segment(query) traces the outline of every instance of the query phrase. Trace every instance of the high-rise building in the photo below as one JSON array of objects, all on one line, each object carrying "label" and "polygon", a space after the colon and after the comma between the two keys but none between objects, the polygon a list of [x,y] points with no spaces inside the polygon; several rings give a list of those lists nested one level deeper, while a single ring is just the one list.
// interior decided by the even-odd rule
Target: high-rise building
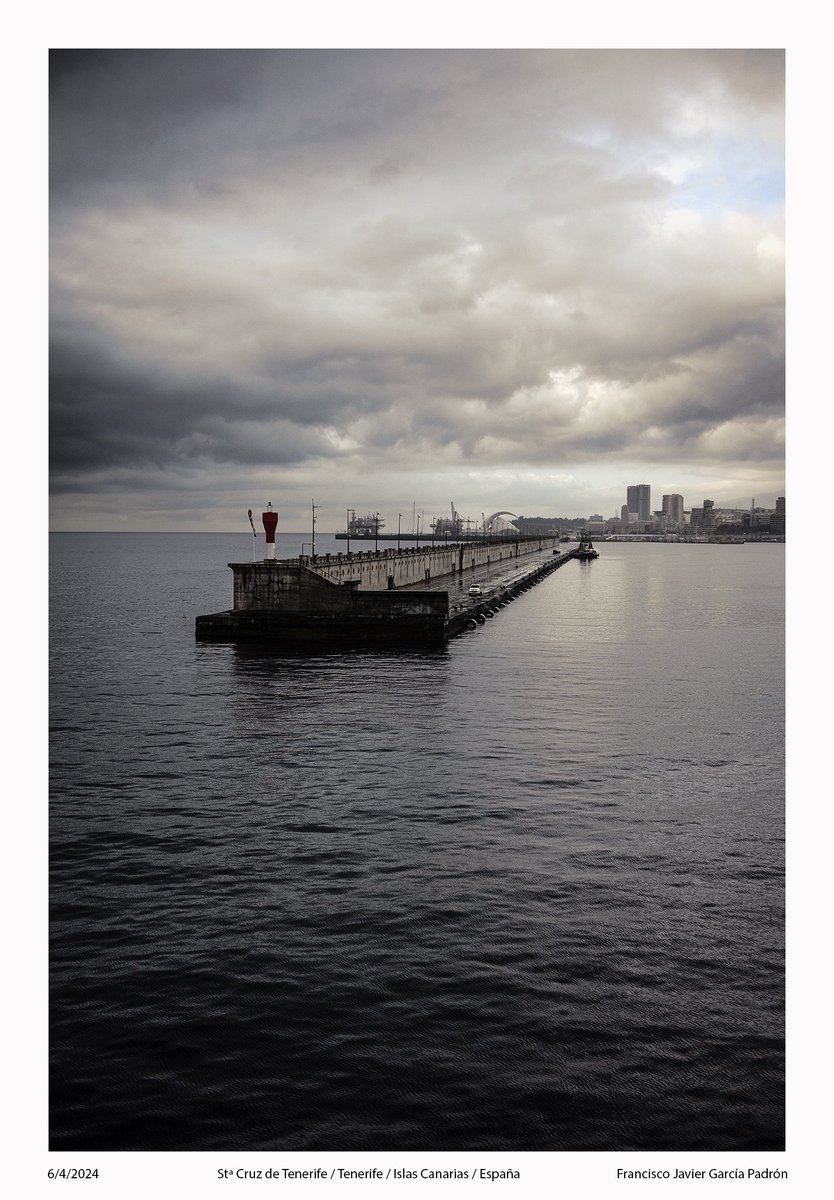
[{"label": "high-rise building", "polygon": [[651,516],[651,487],[647,483],[627,486],[627,503],[628,511],[637,515],[638,523],[642,524],[648,522]]},{"label": "high-rise building", "polygon": [[704,499],[702,507],[698,508],[694,507],[691,509],[690,524],[693,530],[698,529],[703,531],[707,531],[714,528],[715,520],[714,501],[709,499]]},{"label": "high-rise building", "polygon": [[771,530],[774,534],[781,535],[785,535],[785,497],[777,497],[775,511],[771,518]]},{"label": "high-rise building", "polygon": [[683,523],[683,516],[684,506],[683,497],[678,494],[670,494],[662,496],[662,516],[671,524],[679,525]]}]

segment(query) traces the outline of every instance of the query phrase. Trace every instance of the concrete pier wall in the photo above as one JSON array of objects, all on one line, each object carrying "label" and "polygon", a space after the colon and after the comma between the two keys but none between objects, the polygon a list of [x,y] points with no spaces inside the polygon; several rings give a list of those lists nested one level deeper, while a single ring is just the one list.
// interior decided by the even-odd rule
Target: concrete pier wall
[{"label": "concrete pier wall", "polygon": [[[328,580],[302,563],[271,561],[235,565],[235,609],[196,618],[196,637],[202,641],[274,644],[285,648],[356,644],[401,646],[412,644],[441,646],[450,638],[486,622],[520,594],[577,555],[576,549],[560,553],[528,558],[525,554],[512,555],[520,561],[506,566],[509,572],[479,596],[457,595],[452,604],[448,590],[408,588],[361,591],[356,582]],[[465,588],[465,576],[449,573],[449,587],[459,580]],[[475,555],[474,567],[486,565],[487,555]],[[506,561],[506,553],[500,557],[489,556],[490,563]]]},{"label": "concrete pier wall", "polygon": [[479,567],[517,559],[555,547],[559,539],[552,537],[489,543],[470,543],[362,552],[350,555],[331,554],[294,560],[280,560],[229,564],[234,574],[234,610],[277,609],[311,611],[323,602],[326,607],[339,606],[339,601],[316,583],[316,579],[356,592],[390,591]]},{"label": "concrete pier wall", "polygon": [[280,561],[231,564],[234,572],[234,611],[241,612],[273,611],[338,615],[350,612],[368,614],[378,612],[399,615],[444,615],[449,610],[447,593],[400,592],[385,590],[381,596],[378,592],[363,591],[349,582],[339,583],[325,578],[305,565]]}]

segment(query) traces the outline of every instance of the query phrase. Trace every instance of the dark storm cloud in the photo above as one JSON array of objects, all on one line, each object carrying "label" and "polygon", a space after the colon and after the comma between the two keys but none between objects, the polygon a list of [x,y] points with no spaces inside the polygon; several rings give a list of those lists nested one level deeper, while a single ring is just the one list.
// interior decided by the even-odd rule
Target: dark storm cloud
[{"label": "dark storm cloud", "polygon": [[459,472],[461,462],[488,466],[590,463],[607,453],[626,461],[668,461],[677,454],[728,468],[762,455],[776,461],[783,400],[780,206],[782,57],[774,52],[58,51],[51,58],[52,318],[52,463],[56,490],[123,469],[189,471],[193,486],[207,486],[220,467],[340,462],[355,469],[424,458]]},{"label": "dark storm cloud", "polygon": [[255,389],[239,395],[230,390],[230,382],[209,377],[192,381],[156,377],[148,370],[136,370],[108,360],[100,351],[93,360],[86,352],[53,350],[51,371],[50,458],[53,471],[62,474],[77,468],[97,469],[114,465],[162,465],[168,461],[188,462],[198,460],[250,463],[287,463],[329,452],[333,448],[316,429],[316,422],[327,418],[327,398],[294,412],[291,396],[284,406],[284,416],[277,415],[281,397],[262,397]]}]

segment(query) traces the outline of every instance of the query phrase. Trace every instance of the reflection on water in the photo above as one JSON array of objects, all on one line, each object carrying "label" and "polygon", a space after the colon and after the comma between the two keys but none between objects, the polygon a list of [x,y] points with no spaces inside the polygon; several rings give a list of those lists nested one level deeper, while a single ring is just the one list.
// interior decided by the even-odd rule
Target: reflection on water
[{"label": "reflection on water", "polygon": [[782,1146],[782,546],[601,545],[599,561],[567,564],[486,625],[437,652],[292,654],[194,643],[193,616],[229,606],[238,538],[71,535],[53,538],[52,777],[52,1146],[67,1149],[776,1149]]}]

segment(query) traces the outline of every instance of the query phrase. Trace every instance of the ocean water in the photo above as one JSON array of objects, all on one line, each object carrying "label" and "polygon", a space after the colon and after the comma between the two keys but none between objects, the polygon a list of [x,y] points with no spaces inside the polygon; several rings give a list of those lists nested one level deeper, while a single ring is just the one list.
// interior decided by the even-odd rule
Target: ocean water
[{"label": "ocean water", "polygon": [[[194,617],[231,606],[231,561],[251,558],[253,540],[242,535],[64,535],[51,540],[51,1148],[74,1150],[774,1150],[783,1148],[783,545],[601,544],[597,562],[568,563],[479,629],[434,652],[342,652],[303,657],[194,642]],[[283,537],[279,554],[298,553],[302,538]]]}]

